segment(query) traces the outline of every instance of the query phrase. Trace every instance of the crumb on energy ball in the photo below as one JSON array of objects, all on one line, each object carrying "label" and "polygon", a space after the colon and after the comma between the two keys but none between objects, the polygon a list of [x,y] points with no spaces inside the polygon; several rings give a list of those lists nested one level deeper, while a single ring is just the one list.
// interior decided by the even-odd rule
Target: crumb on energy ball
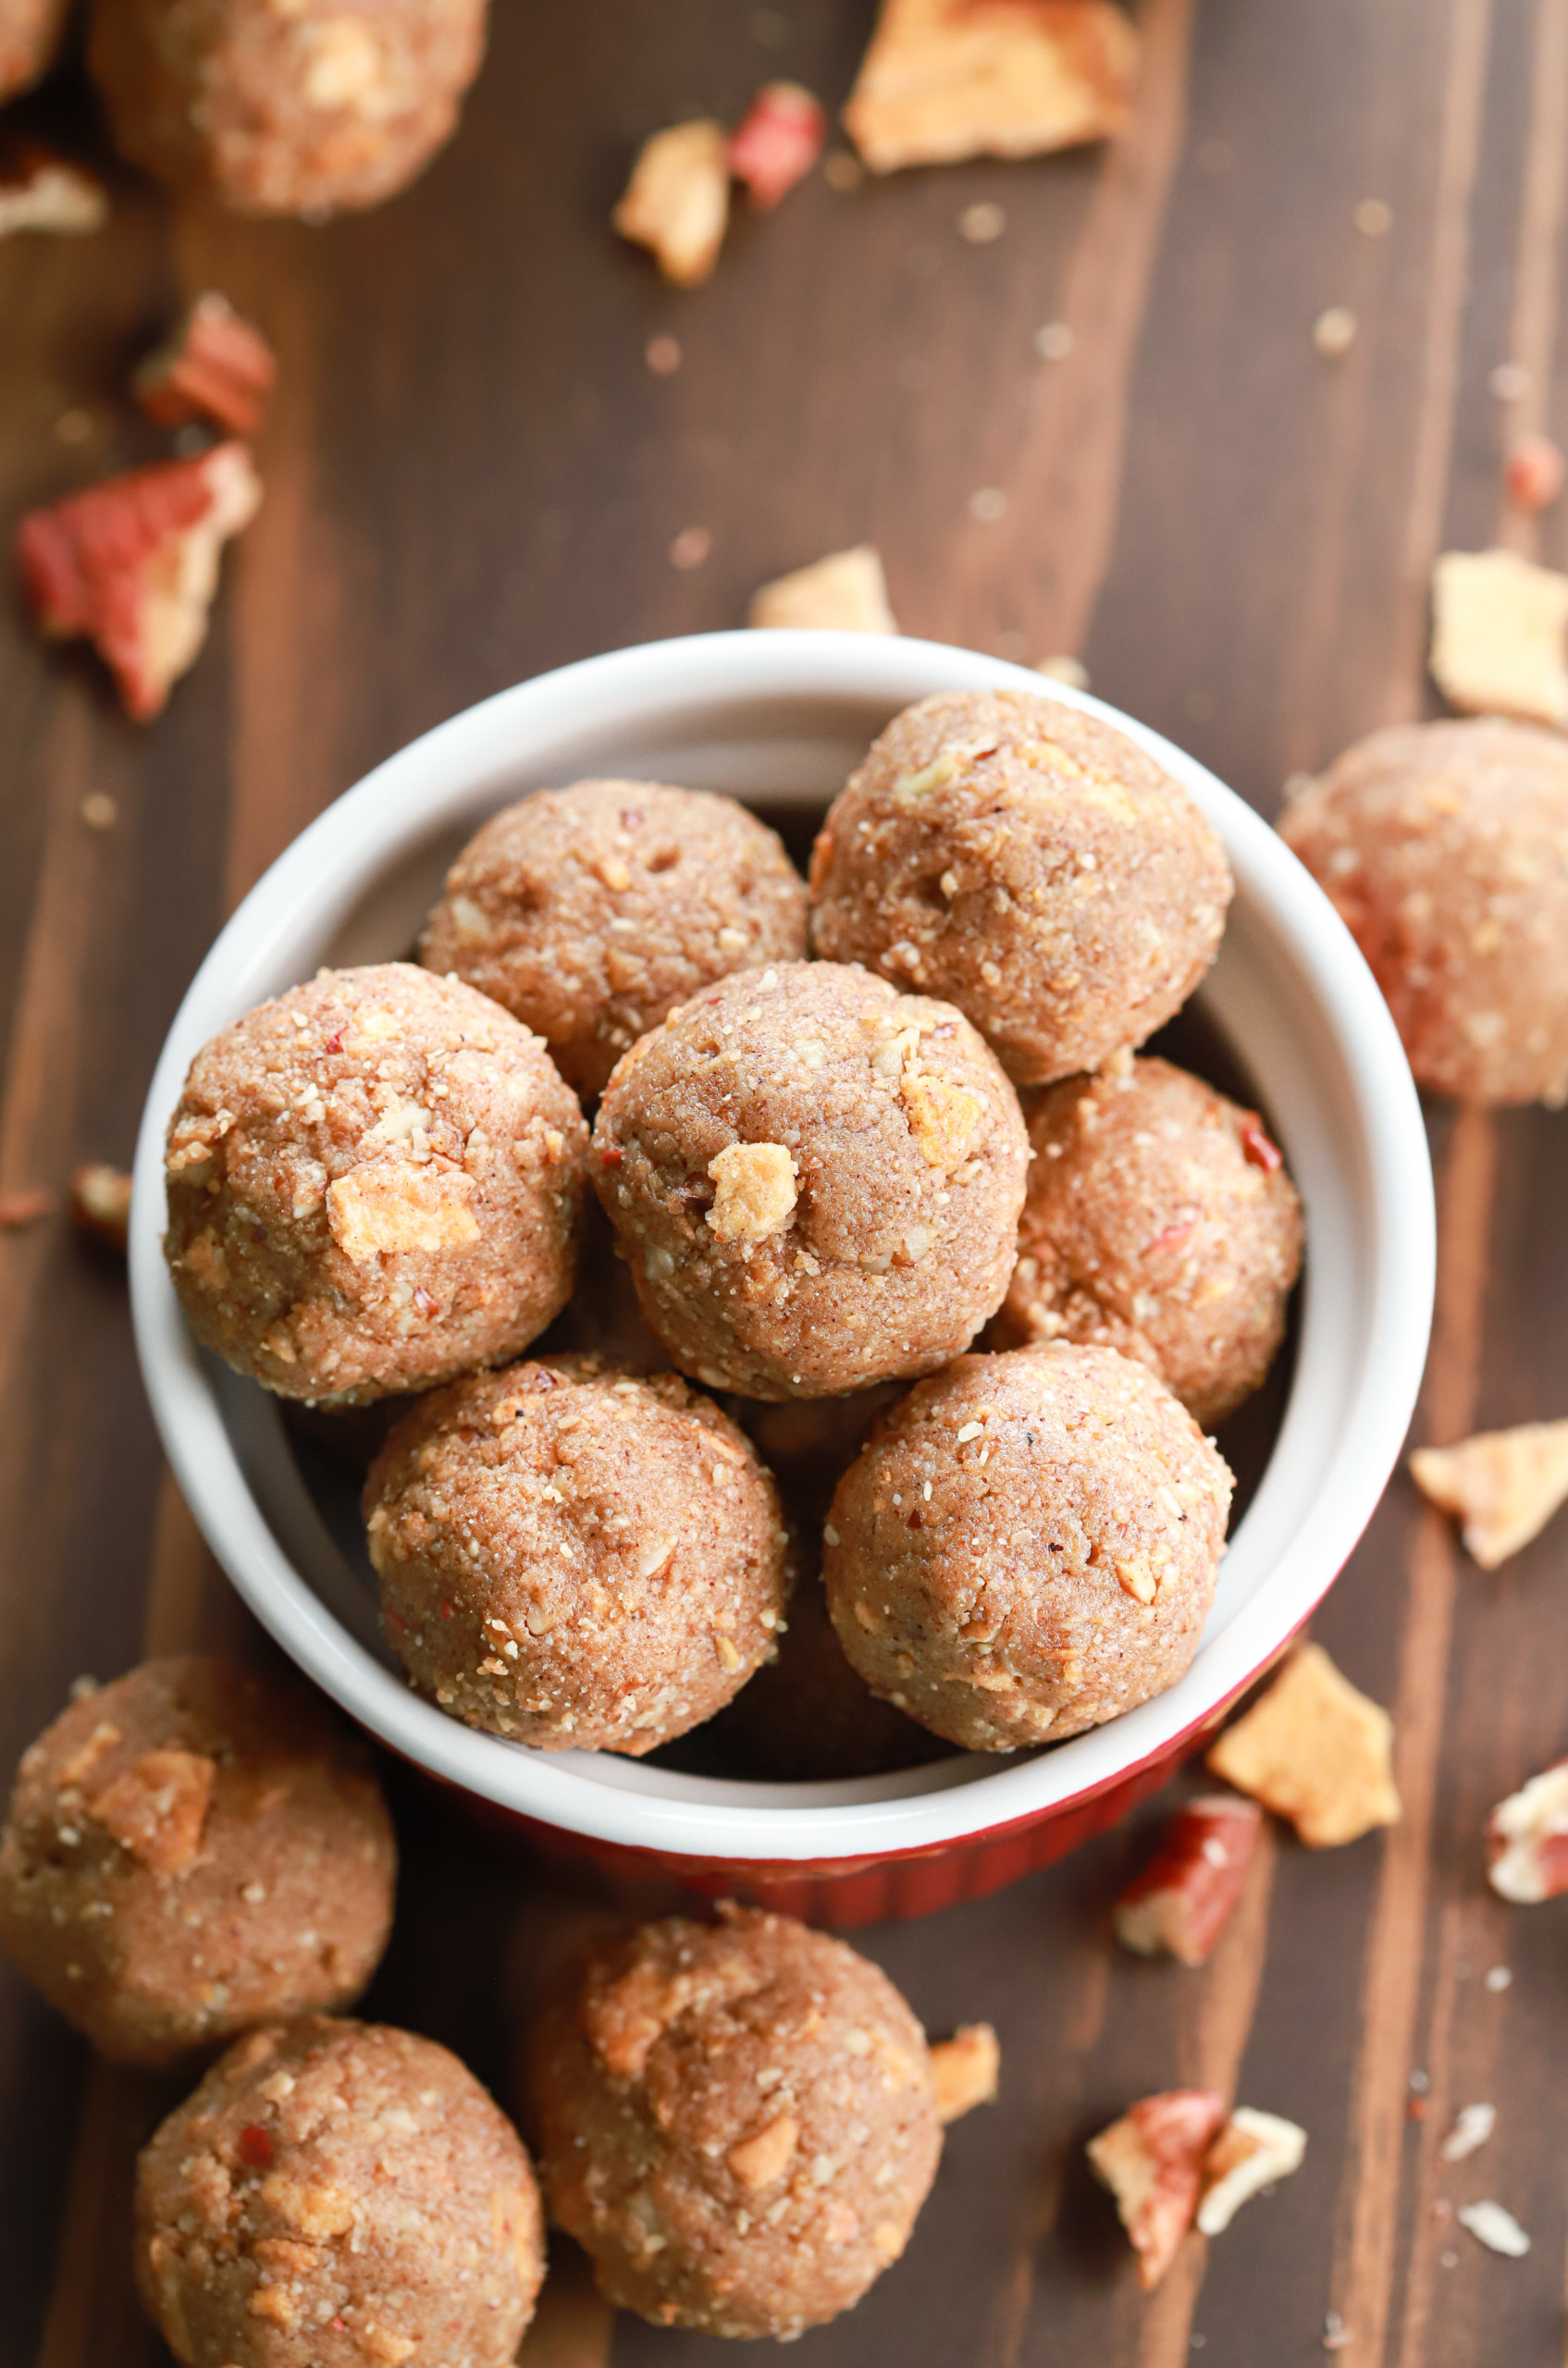
[{"label": "crumb on energy ball", "polygon": [[155,2066],[227,2039],[262,2017],[350,2004],[371,1978],[390,1930],[396,1860],[394,1835],[368,1757],[305,1688],[213,1659],[180,1658],[151,1661],[70,1705],[22,1758],[0,1846],[0,1940],[52,2004],[112,2061]]},{"label": "crumb on energy ball", "polygon": [[859,968],[813,962],[736,975],[676,1011],[622,1059],[599,1109],[591,1169],[650,1325],[678,1365],[710,1386],[768,1400],[828,1395],[932,1370],[964,1349],[999,1303],[1011,1270],[1028,1148],[1019,1103],[994,1056],[959,1011],[922,996],[905,995]]},{"label": "crumb on energy ball", "polygon": [[587,1100],[598,1098],[622,1053],[675,1007],[730,972],[802,957],[805,950],[805,887],[776,834],[728,796],[636,781],[596,780],[537,793],[495,816],[472,839],[453,865],[421,942],[421,960],[434,972],[454,972],[544,1037],[563,1076]]},{"label": "crumb on energy ball", "polygon": [[1046,1089],[1028,1116],[1033,1156],[1019,1238],[1019,1261],[989,1344],[1007,1348],[1056,1338],[1116,1348],[1156,1372],[1204,1428],[1212,1427],[1262,1383],[1283,1336],[1286,1304],[1300,1267],[1303,1229],[1300,1203],[1278,1151],[1258,1119],[1193,1076],[1160,1059],[1137,1059],[1125,1074],[1074,1078]]},{"label": "crumb on energy ball", "polygon": [[904,711],[886,728],[830,809],[810,862],[811,940],[818,956],[881,969],[907,988],[954,1002],[988,1040],[1016,1083],[1039,1084],[1097,1067],[1143,1041],[1186,1001],[1216,955],[1232,885],[1221,841],[1186,792],[1132,741],[1097,719],[1043,696],[994,692],[937,695]]},{"label": "crumb on energy ball", "polygon": [[711,1717],[774,1651],[792,1578],[788,1539],[773,1483],[744,1436],[718,1408],[670,1374],[640,1379],[585,1358],[562,1357],[472,1376],[423,1400],[393,1430],[367,1477],[364,1503],[389,1639],[417,1687],[466,1723],[547,1749],[605,1748],[637,1757]]},{"label": "crumb on energy ball", "polygon": [[587,1140],[581,1111],[537,1039],[482,994],[403,963],[320,973],[216,1035],[195,1058],[167,1135],[168,1267],[198,1341],[282,1396],[348,1402],[427,1388],[468,1368],[514,1356],[547,1326],[571,1294]]},{"label": "crumb on energy ball", "polygon": [[179,2362],[200,2368],[510,2368],[545,2269],[541,2213],[532,2165],[515,2130],[471,2073],[441,2045],[392,2028],[314,2017],[253,2030],[218,2061],[191,2097],[164,2121],[138,2161],[135,2267],[141,2298]]},{"label": "crumb on energy ball", "polygon": [[851,2307],[904,2249],[936,2168],[942,2142],[925,2033],[886,1975],[843,1943],[784,1918],[724,1906],[711,1927],[674,1917],[589,1948],[574,1983],[541,2019],[531,2042],[532,2092],[541,2137],[541,2173],[552,2215],[588,2253],[605,2296],[650,2320],[735,2337],[791,2337]]},{"label": "crumb on energy ball", "polygon": [[452,134],[463,95],[479,68],[485,44],[487,0],[95,0],[88,57],[119,151],[177,191],[210,195],[244,213],[316,217],[379,204],[409,184]]},{"label": "crumb on energy ball", "polygon": [[1190,1666],[1212,1600],[1233,1483],[1222,1458],[1177,1400],[1147,1368],[1110,1349],[1058,1344],[962,1360],[907,1393],[839,1484],[825,1535],[824,1573],[831,1614],[846,1653],[873,1691],[965,1749],[1002,1750],[1065,1738],[1114,1718],[1168,1688]]},{"label": "crumb on energy ball", "polygon": [[1278,824],[1283,837],[1325,889],[1359,944],[1389,1005],[1417,1081],[1443,1094],[1488,1104],[1568,1100],[1568,740],[1555,733],[1499,718],[1391,726],[1356,744],[1288,807]]}]

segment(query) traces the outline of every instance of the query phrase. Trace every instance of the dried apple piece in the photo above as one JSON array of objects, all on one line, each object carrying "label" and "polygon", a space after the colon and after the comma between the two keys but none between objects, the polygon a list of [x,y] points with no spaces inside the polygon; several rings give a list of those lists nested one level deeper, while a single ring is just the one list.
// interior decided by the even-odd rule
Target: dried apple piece
[{"label": "dried apple piece", "polygon": [[90,1163],[76,1168],[70,1181],[69,1207],[72,1223],[78,1229],[121,1252],[127,1248],[130,1206],[131,1177],[126,1172],[100,1163]]},{"label": "dried apple piece", "polygon": [[1534,565],[1510,550],[1497,549],[1479,553],[1445,552],[1436,562],[1433,579],[1433,629],[1429,665],[1434,680],[1451,704],[1468,713],[1502,715],[1568,728],[1568,577]]},{"label": "dried apple piece", "polygon": [[761,586],[752,598],[747,623],[757,629],[817,628],[892,634],[899,630],[890,607],[880,553],[868,544],[833,554]]},{"label": "dried apple piece", "polygon": [[990,2024],[959,2027],[951,2039],[932,2044],[931,2064],[939,2121],[946,2126],[981,2104],[994,2101],[998,2091],[1000,2055],[996,2033]]},{"label": "dried apple piece", "polygon": [[10,139],[0,147],[0,238],[25,230],[82,235],[97,230],[108,220],[108,196],[101,182],[80,167],[32,142]]},{"label": "dried apple piece", "polygon": [[1130,120],[1139,52],[1138,36],[1125,13],[1108,0],[886,0],[843,118],[870,169],[882,174],[910,165],[952,162],[982,154],[1027,156],[1101,139],[1124,130]]},{"label": "dried apple piece", "polygon": [[18,535],[18,557],[27,598],[44,634],[56,638],[87,637],[109,666],[127,713],[141,722],[160,712],[173,682],[191,665],[204,639],[222,545],[250,522],[261,500],[261,486],[245,445],[229,441],[197,458],[157,464],[108,479],[23,517]]},{"label": "dried apple piece", "polygon": [[1409,1459],[1412,1474],[1428,1500],[1461,1522],[1465,1548],[1482,1568],[1492,1571],[1535,1538],[1568,1497],[1568,1419],[1479,1434],[1447,1449],[1426,1448],[1414,1451]]},{"label": "dried apple piece", "polygon": [[1319,1646],[1300,1645],[1270,1688],[1210,1749],[1205,1764],[1215,1773],[1293,1823],[1302,1840],[1311,1847],[1336,1846],[1354,1840],[1374,1828],[1398,1821],[1402,1808],[1391,1777],[1392,1722],[1387,1712],[1351,1685]]},{"label": "dried apple piece", "polygon": [[143,412],[161,424],[173,427],[207,419],[235,436],[250,436],[259,427],[277,376],[276,356],[260,330],[239,314],[221,293],[208,290],[192,302],[170,339],[145,358],[133,376],[133,391]]},{"label": "dried apple piece", "polygon": [[695,286],[708,279],[715,266],[728,220],[730,179],[729,148],[723,131],[716,122],[703,118],[658,131],[646,142],[635,163],[627,189],[612,213],[612,224],[621,236],[652,253],[664,278],[680,286]]}]

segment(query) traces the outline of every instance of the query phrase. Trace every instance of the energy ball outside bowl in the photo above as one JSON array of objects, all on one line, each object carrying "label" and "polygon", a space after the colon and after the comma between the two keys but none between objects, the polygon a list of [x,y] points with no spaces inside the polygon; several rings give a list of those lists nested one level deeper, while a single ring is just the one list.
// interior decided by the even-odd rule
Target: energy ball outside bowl
[{"label": "energy ball outside bowl", "polygon": [[547,1749],[603,1748],[638,1757],[712,1716],[774,1651],[792,1578],[789,1543],[772,1481],[743,1435],[716,1406],[670,1374],[639,1379],[583,1358],[562,1357],[473,1376],[423,1400],[392,1431],[366,1480],[364,1503],[387,1634],[416,1687],[470,1725]]},{"label": "energy ball outside bowl", "polygon": [[1156,1372],[1205,1429],[1218,1422],[1262,1383],[1283,1336],[1286,1304],[1302,1263],[1303,1222],[1299,1200],[1261,1120],[1187,1072],[1156,1058],[1139,1058],[1124,1075],[1074,1078],[1045,1090],[1028,1115],[1033,1156],[1019,1238],[1019,1261],[989,1344],[1008,1347],[1057,1338],[1116,1348]]},{"label": "energy ball outside bowl", "polygon": [[802,957],[805,951],[806,889],[776,834],[729,796],[641,782],[608,780],[537,793],[497,815],[475,834],[453,865],[422,941],[421,959],[431,970],[456,973],[543,1036],[564,1077],[587,1101],[599,1097],[622,1053],[675,1006],[730,972]]},{"label": "energy ball outside bowl", "polygon": [[1168,1689],[1191,1664],[1212,1600],[1233,1482],[1223,1460],[1179,1402],[1146,1367],[1109,1348],[1064,1344],[966,1358],[908,1392],[839,1484],[825,1535],[824,1574],[831,1615],[846,1655],[873,1690],[953,1743],[971,1750],[1004,1750],[1074,1735]]},{"label": "energy ball outside bowl", "polygon": [[158,2129],[139,2158],[136,2195],[136,2275],[142,2298],[177,2359],[197,2368],[510,2368],[545,2269],[540,2204],[529,2158],[511,2124],[463,2065],[436,2042],[392,2028],[314,2017],[259,2029],[240,2041]]},{"label": "energy ball outside bowl", "polygon": [[0,1937],[23,1971],[105,2057],[153,2066],[225,2041],[260,2018],[350,2004],[370,1980],[390,1930],[397,1856],[391,1825],[367,1756],[306,1689],[214,1659],[152,1660],[71,1705],[22,1758],[0,1846]]},{"label": "energy ball outside bowl", "polygon": [[1391,726],[1355,745],[1286,808],[1280,832],[1327,892],[1356,940],[1386,997],[1418,1082],[1446,1095],[1488,1104],[1568,1100],[1568,741],[1560,734],[1499,718]]},{"label": "energy ball outside bowl", "polygon": [[456,125],[459,103],[480,66],[486,35],[487,0],[94,0],[88,60],[121,154],[180,193],[211,196],[244,213],[313,217],[377,204],[407,186],[450,137]]},{"label": "energy ball outside bowl", "polygon": [[1043,696],[994,692],[936,695],[902,712],[884,731],[830,809],[810,862],[812,948],[830,961],[864,963],[913,990],[954,1002],[986,1038],[1016,1083],[1039,1084],[1097,1067],[1142,1042],[1185,1002],[1216,956],[1233,885],[1222,844],[1190,796],[1143,749],[1102,721]]},{"label": "energy ball outside bowl", "polygon": [[710,1386],[764,1400],[823,1396],[931,1371],[964,1349],[1000,1302],[1011,1269],[1029,1148],[1017,1098],[982,1039],[951,1005],[898,992],[860,968],[814,962],[742,973],[709,990],[640,1041],[617,1067],[598,1113],[591,1169],[650,1325],[677,1365]]},{"label": "energy ball outside bowl", "polygon": [[281,1396],[346,1403],[427,1388],[467,1369],[513,1357],[550,1322],[572,1291],[587,1142],[583,1115],[539,1040],[482,994],[404,963],[321,973],[216,1035],[194,1059],[167,1139],[167,1264],[197,1341]]},{"label": "energy ball outside bowl", "polygon": [[67,13],[65,0],[0,0],[0,101],[4,101],[31,87],[47,71],[57,53]]},{"label": "energy ball outside bowl", "polygon": [[850,2308],[904,2249],[935,2172],[942,2141],[922,2027],[884,1974],[844,1943],[783,1918],[724,1906],[713,1926],[674,1917],[590,1947],[576,1977],[531,2035],[531,2090],[540,2137],[540,2171],[552,2216],[588,2252],[605,2296],[655,2322],[735,2337],[792,2337]]}]

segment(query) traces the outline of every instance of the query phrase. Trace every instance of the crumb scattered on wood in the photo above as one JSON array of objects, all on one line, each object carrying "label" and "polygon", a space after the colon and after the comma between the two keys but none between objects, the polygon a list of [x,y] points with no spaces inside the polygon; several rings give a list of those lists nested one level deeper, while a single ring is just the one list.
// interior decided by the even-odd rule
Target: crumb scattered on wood
[{"label": "crumb scattered on wood", "polygon": [[1465,1548],[1483,1569],[1493,1570],[1537,1536],[1568,1497],[1568,1423],[1567,1419],[1476,1435],[1451,1447],[1416,1449],[1409,1458],[1412,1475],[1431,1502],[1462,1523]]}]

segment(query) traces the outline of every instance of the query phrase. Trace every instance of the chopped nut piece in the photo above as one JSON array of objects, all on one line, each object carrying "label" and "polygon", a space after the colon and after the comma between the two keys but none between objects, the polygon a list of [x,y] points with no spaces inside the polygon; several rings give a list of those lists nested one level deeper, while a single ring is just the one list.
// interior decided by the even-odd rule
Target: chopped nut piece
[{"label": "chopped nut piece", "polygon": [[1451,2164],[1466,2159],[1491,2138],[1496,2125],[1496,2107],[1487,2102],[1464,2105],[1460,2109],[1452,2129],[1439,2149],[1441,2159]]},{"label": "chopped nut piece", "polygon": [[1125,1946],[1145,1955],[1165,1950],[1188,1967],[1205,1963],[1239,1899],[1261,1829],[1263,1813],[1254,1802],[1231,1795],[1210,1794],[1191,1800],[1177,1811],[1152,1862],[1119,1898],[1114,1912],[1115,1932]]},{"label": "chopped nut piece", "polygon": [[716,264],[728,219],[730,170],[727,142],[718,123],[703,118],[661,130],[648,139],[638,154],[626,190],[612,215],[613,226],[623,238],[649,249],[664,277],[679,286],[695,286],[709,278]]},{"label": "chopped nut piece", "polygon": [[0,1230],[20,1229],[35,1223],[51,1214],[55,1205],[55,1196],[45,1189],[22,1187],[0,1191]]},{"label": "chopped nut piece", "polygon": [[1199,2231],[1210,2237],[1227,2228],[1239,2207],[1259,2190],[1300,2168],[1307,2140],[1305,2131],[1287,2119],[1251,2108],[1237,2107],[1211,2146],[1204,2164],[1202,2198],[1195,2216]]},{"label": "chopped nut piece", "polygon": [[1542,434],[1525,437],[1511,451],[1505,472],[1505,483],[1510,499],[1520,508],[1533,514],[1542,512],[1553,504],[1562,493],[1566,470],[1562,448]]},{"label": "chopped nut piece", "polygon": [[1470,713],[1505,715],[1562,728],[1568,725],[1568,666],[1564,662],[1564,639],[1568,625],[1568,577],[1535,566],[1509,549],[1476,553],[1449,552],[1438,559],[1433,576],[1433,631],[1429,667],[1438,687],[1454,707]]},{"label": "chopped nut piece", "polygon": [[131,1767],[83,1804],[87,1813],[146,1867],[157,1873],[181,1873],[194,1861],[217,1769],[211,1758],[178,1749],[156,1749],[143,1754]]},{"label": "chopped nut piece", "polygon": [[756,629],[820,628],[892,634],[899,630],[890,609],[881,557],[872,546],[861,545],[830,556],[760,586],[751,603],[747,623]]},{"label": "chopped nut piece", "polygon": [[29,230],[81,235],[100,229],[109,217],[107,192],[97,179],[75,165],[30,142],[13,140],[0,151],[0,237]]},{"label": "chopped nut piece", "polygon": [[994,2101],[997,2093],[1000,2064],[999,2046],[994,2028],[988,2024],[960,2027],[950,2040],[935,2043],[931,2050],[931,2064],[939,2121],[948,2125],[979,2105]]},{"label": "chopped nut piece", "polygon": [[1211,1770],[1291,1821],[1308,1847],[1326,1847],[1349,1843],[1375,1827],[1398,1821],[1402,1810],[1390,1773],[1392,1723],[1387,1712],[1360,1693],[1341,1674],[1320,1646],[1308,1643],[1298,1647],[1266,1695],[1212,1746],[1205,1762]]},{"label": "chopped nut piece", "polygon": [[1492,1570],[1536,1537],[1568,1497],[1568,1419],[1476,1435],[1449,1449],[1418,1449],[1410,1457],[1411,1473],[1425,1495],[1442,1511],[1461,1520],[1465,1548],[1483,1569]]},{"label": "chopped nut piece", "polygon": [[23,518],[16,540],[24,589],[43,633],[54,637],[88,636],[110,668],[127,713],[141,722],[159,713],[174,681],[192,664],[205,636],[222,545],[249,523],[261,500],[261,487],[245,445],[229,441],[197,458],[160,463],[103,481]]},{"label": "chopped nut piece", "polygon": [[1462,2225],[1489,2250],[1508,2257],[1522,2258],[1529,2251],[1531,2240],[1512,2214],[1494,2201],[1483,2200],[1459,2209],[1456,2216]]},{"label": "chopped nut piece", "polygon": [[794,1159],[785,1146],[772,1143],[736,1143],[721,1152],[709,1165],[708,1173],[716,1185],[715,1201],[705,1220],[712,1231],[724,1240],[760,1241],[784,1228],[796,1203]]},{"label": "chopped nut piece", "polygon": [[261,423],[277,375],[276,358],[261,331],[239,314],[220,292],[209,291],[196,298],[169,340],[145,358],[133,376],[133,393],[143,411],[159,424],[176,427],[206,419],[237,437],[253,434]]},{"label": "chopped nut piece", "polygon": [[1145,2290],[1153,2290],[1168,2269],[1195,2214],[1206,2153],[1225,2114],[1223,2100],[1216,2092],[1196,2090],[1160,2093],[1142,2100],[1090,2142],[1086,2149],[1093,2169],[1116,2198],[1118,2212],[1139,2258],[1139,2279]]},{"label": "chopped nut piece", "polygon": [[753,206],[769,211],[811,169],[821,151],[825,129],[824,110],[811,92],[796,82],[782,80],[770,83],[758,92],[744,120],[728,143],[728,159],[731,174],[746,185]]},{"label": "chopped nut piece", "polygon": [[130,1208],[131,1178],[125,1171],[94,1162],[75,1169],[70,1185],[70,1214],[74,1226],[115,1249],[126,1250]]},{"label": "chopped nut piece", "polygon": [[1137,34],[1122,11],[1102,0],[885,0],[843,118],[867,166],[880,174],[915,164],[952,162],[985,154],[1022,157],[1103,138],[1124,130],[1130,120],[1139,48]]},{"label": "chopped nut piece", "polygon": [[1537,1904],[1568,1892],[1568,1761],[1554,1764],[1497,1806],[1488,1822],[1488,1881],[1500,1895],[1516,1904]]},{"label": "chopped nut piece", "polygon": [[480,1240],[481,1229],[472,1205],[477,1193],[474,1180],[464,1170],[433,1158],[427,1163],[385,1157],[369,1161],[334,1180],[326,1192],[328,1223],[334,1240],[356,1264],[385,1253],[452,1250]]},{"label": "chopped nut piece", "polygon": [[796,2150],[799,2126],[791,2115],[783,2115],[749,2139],[731,2147],[725,2158],[735,2177],[751,2192],[758,2192],[780,2180]]}]

